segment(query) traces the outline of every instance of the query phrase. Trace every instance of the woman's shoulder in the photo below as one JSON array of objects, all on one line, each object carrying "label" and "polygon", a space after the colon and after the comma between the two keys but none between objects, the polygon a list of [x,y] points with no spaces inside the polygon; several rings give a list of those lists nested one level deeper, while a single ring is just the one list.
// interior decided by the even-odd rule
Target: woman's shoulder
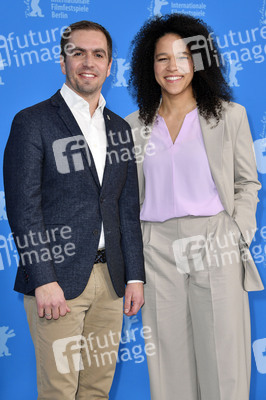
[{"label": "woman's shoulder", "polygon": [[152,131],[152,125],[146,126],[143,121],[139,118],[139,112],[138,110],[128,115],[125,119],[126,122],[130,125],[132,132],[133,139],[135,144],[144,146],[146,144],[150,137],[150,135]]},{"label": "woman's shoulder", "polygon": [[238,103],[234,102],[227,102],[223,101],[222,103],[223,109],[222,113],[224,117],[237,118],[242,118],[243,114],[247,113],[246,112],[246,110],[244,106]]},{"label": "woman's shoulder", "polygon": [[233,136],[239,131],[240,127],[249,126],[248,121],[247,114],[246,110],[244,106],[234,102],[224,102],[223,104],[222,119],[224,121],[225,127],[228,131],[230,131],[231,136]]},{"label": "woman's shoulder", "polygon": [[138,126],[139,127],[143,126],[143,124],[139,118],[139,110],[136,111],[130,114],[124,118],[129,124],[132,127],[130,128],[134,127],[133,128]]}]

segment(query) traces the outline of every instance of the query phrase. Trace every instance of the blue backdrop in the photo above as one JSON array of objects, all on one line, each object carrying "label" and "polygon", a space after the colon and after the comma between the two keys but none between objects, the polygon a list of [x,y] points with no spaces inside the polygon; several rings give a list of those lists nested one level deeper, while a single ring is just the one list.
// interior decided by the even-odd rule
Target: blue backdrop
[{"label": "blue backdrop", "polygon": [[[105,83],[103,90],[109,108],[124,117],[137,108],[128,94],[127,83],[130,68],[128,51],[130,42],[137,31],[146,19],[156,14],[181,12],[200,17],[213,27],[226,66],[228,83],[233,87],[235,100],[246,107],[251,127],[256,155],[259,178],[263,186],[259,194],[260,200],[257,213],[258,229],[252,244],[252,252],[263,281],[266,285],[266,217],[265,213],[266,195],[266,114],[265,91],[266,25],[266,0],[223,0],[208,0],[178,3],[174,1],[152,0],[15,0],[0,2],[0,91],[1,97],[0,120],[1,125],[0,146],[1,167],[3,153],[13,117],[19,110],[50,97],[64,82],[59,63],[59,50],[60,32],[66,26],[78,20],[87,19],[100,23],[110,31],[114,42],[114,58],[111,75]],[[17,253],[10,235],[10,231],[6,215],[2,173],[0,179],[0,294],[1,298],[0,315],[0,398],[7,400],[32,400],[37,398],[34,349],[31,341],[21,296],[12,290],[17,266]],[[141,330],[141,314],[134,317],[124,319],[124,339],[120,346],[118,362],[110,399],[114,400],[146,400],[150,400],[148,377],[144,343]],[[252,325],[252,361],[251,400],[266,400],[266,291],[250,293],[250,302]]]}]

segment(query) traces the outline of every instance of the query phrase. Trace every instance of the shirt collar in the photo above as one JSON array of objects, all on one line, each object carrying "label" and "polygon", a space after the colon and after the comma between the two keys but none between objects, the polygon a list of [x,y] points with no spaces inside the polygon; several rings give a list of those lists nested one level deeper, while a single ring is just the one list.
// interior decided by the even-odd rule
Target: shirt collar
[{"label": "shirt collar", "polygon": [[[89,103],[76,93],[64,83],[60,91],[61,94],[70,109],[75,109],[89,111]],[[106,102],[102,94],[100,94],[97,110],[96,108],[95,113],[99,113],[103,114],[103,111],[106,104]]]}]

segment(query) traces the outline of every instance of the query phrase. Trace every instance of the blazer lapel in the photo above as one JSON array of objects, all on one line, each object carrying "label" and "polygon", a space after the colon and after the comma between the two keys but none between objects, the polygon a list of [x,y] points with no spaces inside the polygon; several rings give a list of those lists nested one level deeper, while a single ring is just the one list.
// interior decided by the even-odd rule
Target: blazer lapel
[{"label": "blazer lapel", "polygon": [[[51,98],[53,104],[58,107],[58,114],[65,124],[71,135],[74,136],[82,135],[84,137],[82,132],[80,128],[71,111],[64,100],[59,91]],[[100,190],[100,183],[98,177],[97,171],[95,165],[92,154],[88,145],[85,147],[81,147],[81,150],[83,157],[84,162],[88,164],[94,180],[96,185]],[[84,139],[86,144],[85,137]]]},{"label": "blazer lapel", "polygon": [[102,186],[103,187],[105,186],[109,178],[111,170],[110,154],[112,154],[112,151],[118,151],[117,147],[118,146],[114,147],[113,142],[110,138],[110,133],[114,131],[112,128],[113,128],[110,114],[108,111],[108,109],[104,108],[103,114],[105,122],[106,132],[107,145],[106,154],[106,159],[104,173],[103,177]]},{"label": "blazer lapel", "polygon": [[224,122],[222,118],[216,126],[216,120],[211,119],[209,123],[199,114],[199,118],[201,127],[207,156],[212,176],[218,192],[221,201],[225,209],[228,209],[227,202],[225,195],[223,176],[223,152],[224,130]]}]

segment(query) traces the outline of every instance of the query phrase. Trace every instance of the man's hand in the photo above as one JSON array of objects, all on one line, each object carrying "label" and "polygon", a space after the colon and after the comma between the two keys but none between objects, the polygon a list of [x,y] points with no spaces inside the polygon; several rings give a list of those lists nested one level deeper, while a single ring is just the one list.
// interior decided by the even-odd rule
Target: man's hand
[{"label": "man's hand", "polygon": [[63,291],[57,282],[52,282],[41,286],[35,289],[35,295],[37,304],[38,314],[40,318],[44,317],[47,319],[57,319],[61,316],[65,316],[67,312],[71,311],[66,302]]},{"label": "man's hand", "polygon": [[137,313],[144,303],[144,296],[143,283],[141,282],[136,282],[134,283],[128,283],[126,287],[125,294],[124,312],[127,316],[131,316],[137,314]]}]

